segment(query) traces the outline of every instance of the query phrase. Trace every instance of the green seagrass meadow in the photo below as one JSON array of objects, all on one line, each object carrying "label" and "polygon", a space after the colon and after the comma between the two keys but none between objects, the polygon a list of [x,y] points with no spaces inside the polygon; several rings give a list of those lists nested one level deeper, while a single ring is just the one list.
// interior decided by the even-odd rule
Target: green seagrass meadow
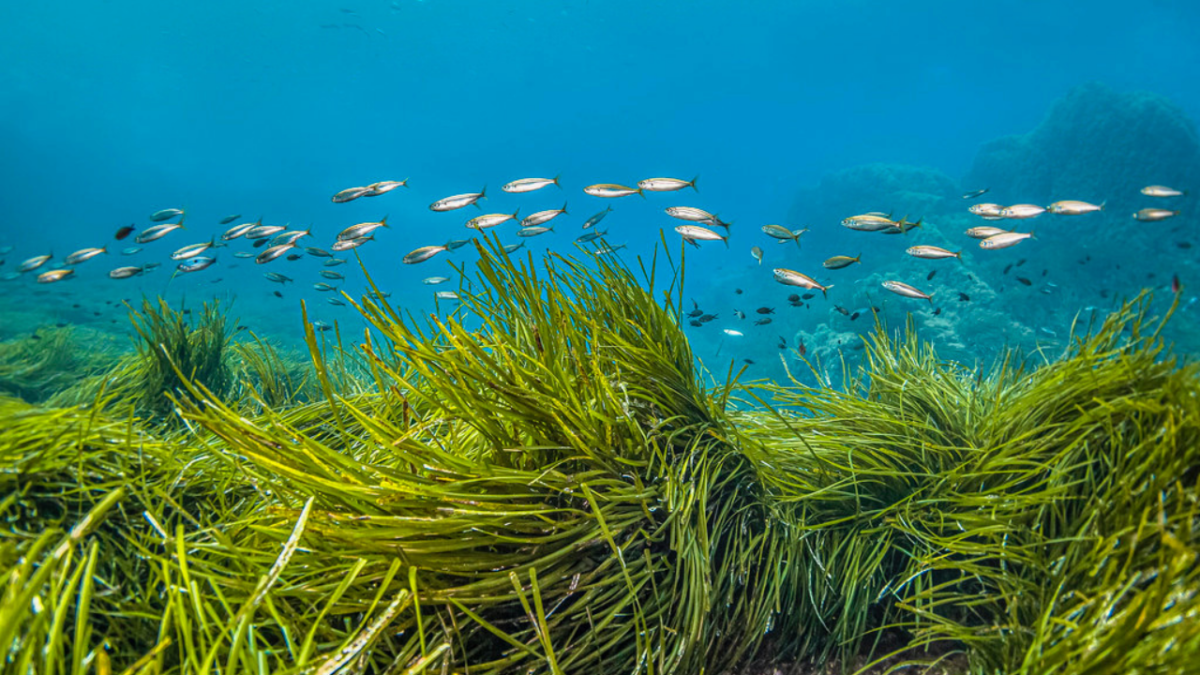
[{"label": "green seagrass meadow", "polygon": [[361,337],[307,329],[308,355],[292,354],[228,328],[225,309],[211,304],[187,316],[154,299],[131,309],[137,350],[102,349],[69,327],[0,345],[0,662],[5,674],[216,673],[567,673],[720,674],[764,662],[855,669],[985,673],[1186,673],[1200,661],[1200,372],[1170,354],[1148,296],[1137,296],[1096,325],[1078,327],[1065,354],[1010,355],[986,369],[942,360],[912,329],[876,328],[853,380],[837,387],[741,381],[736,372],[708,373],[697,364],[681,329],[683,259],[661,253],[635,271],[604,259],[510,258],[491,242],[456,308],[419,320],[377,299],[356,304],[369,327]]}]

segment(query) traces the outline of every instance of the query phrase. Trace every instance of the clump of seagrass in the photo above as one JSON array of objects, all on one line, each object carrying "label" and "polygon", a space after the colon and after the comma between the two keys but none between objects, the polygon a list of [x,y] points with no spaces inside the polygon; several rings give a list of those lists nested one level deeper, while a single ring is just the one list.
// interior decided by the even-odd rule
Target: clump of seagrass
[{"label": "clump of seagrass", "polygon": [[15,396],[30,402],[41,402],[87,378],[112,366],[116,359],[110,344],[94,331],[86,337],[86,346],[73,326],[42,328],[36,334],[0,343],[0,395]]},{"label": "clump of seagrass", "polygon": [[131,320],[140,340],[136,343],[139,359],[133,378],[136,383],[126,392],[138,409],[160,419],[169,418],[174,408],[173,398],[190,395],[184,381],[201,384],[216,396],[223,397],[228,393],[232,381],[229,360],[230,336],[226,328],[226,318],[217,303],[205,303],[191,321],[183,312],[170,308],[165,299],[159,298],[156,303],[144,298],[140,311],[131,307]]},{"label": "clump of seagrass", "polygon": [[1031,370],[1012,355],[986,374],[938,360],[931,345],[919,343],[912,326],[900,337],[881,329],[868,343],[863,375],[844,393],[822,388],[767,386],[757,392],[773,396],[780,412],[739,415],[747,450],[756,455],[782,520],[799,531],[799,544],[789,555],[780,648],[797,656],[850,658],[880,636],[882,627],[904,628],[911,656],[934,644],[938,653],[965,652],[971,672],[1040,673],[1184,672],[1200,658],[1200,632],[1183,628],[1200,609],[1200,488],[1200,368],[1173,360],[1159,336],[1164,322],[1150,319],[1150,298],[1144,295],[1112,315],[1088,334],[1076,335],[1063,357]]}]

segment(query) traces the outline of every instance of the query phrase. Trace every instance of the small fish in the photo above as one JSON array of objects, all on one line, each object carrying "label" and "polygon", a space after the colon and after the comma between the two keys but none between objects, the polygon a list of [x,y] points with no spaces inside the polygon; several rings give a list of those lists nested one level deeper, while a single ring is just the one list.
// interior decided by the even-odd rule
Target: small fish
[{"label": "small fish", "polygon": [[690,187],[694,190],[698,190],[696,187],[697,176],[689,181],[671,178],[652,178],[639,181],[637,184],[640,189],[645,191],[658,192],[675,191]]},{"label": "small fish", "polygon": [[905,297],[928,300],[932,303],[931,295],[925,293],[907,284],[897,281],[890,280],[882,282],[882,286],[886,289],[901,296]]},{"label": "small fish", "polygon": [[986,226],[981,226],[968,229],[965,233],[968,236],[975,239],[985,239],[1002,234],[1008,233],[1010,231],[1001,228]]},{"label": "small fish", "polygon": [[842,226],[852,230],[868,232],[876,232],[896,228],[897,226],[897,221],[893,221],[890,217],[872,213],[847,217],[840,222]]},{"label": "small fish", "polygon": [[704,224],[712,226],[720,226],[728,228],[730,224],[721,221],[718,216],[699,208],[682,206],[668,207],[664,210],[668,215],[677,219]]},{"label": "small fish", "polygon": [[241,217],[241,214],[235,214],[226,216],[220,219],[219,224],[222,225],[226,225],[236,220]]},{"label": "small fish", "polygon": [[483,229],[492,227],[501,224],[510,220],[514,220],[518,217],[519,209],[510,214],[489,214],[478,216],[469,220],[465,225],[467,228],[476,229]]},{"label": "small fish", "polygon": [[779,335],[779,342],[777,346],[780,349],[787,349],[787,342],[785,338]]},{"label": "small fish", "polygon": [[815,297],[815,293],[806,293],[801,296],[800,296],[802,300],[809,300]]},{"label": "small fish", "polygon": [[374,235],[369,235],[369,236],[346,240],[342,240],[336,241],[331,247],[332,252],[340,252],[356,248],[365,244],[369,241],[374,241]]},{"label": "small fish", "polygon": [[332,253],[323,249],[316,247],[306,247],[305,252],[309,255],[315,257],[329,258],[332,257]]},{"label": "small fish", "polygon": [[183,228],[182,220],[178,223],[171,223],[154,226],[148,228],[135,237],[134,241],[139,244],[145,244],[159,239],[173,231]]},{"label": "small fish", "polygon": [[270,239],[265,238],[261,238],[254,241],[253,246],[255,248],[261,248],[267,245]]},{"label": "small fish", "polygon": [[693,225],[681,225],[673,229],[682,236],[684,240],[691,242],[698,241],[711,241],[722,240],[728,248],[728,235],[724,236],[704,227]]},{"label": "small fish", "polygon": [[597,248],[596,250],[592,252],[595,255],[607,255],[615,253],[621,249],[626,248],[627,244],[621,244],[614,246],[605,246]]},{"label": "small fish", "polygon": [[321,270],[317,273],[322,277],[327,279],[338,280],[344,280],[345,278],[343,275],[337,272],[329,270]]},{"label": "small fish", "polygon": [[106,247],[98,248],[84,248],[69,255],[64,259],[63,263],[67,265],[75,265],[86,261],[99,255],[108,253]]},{"label": "small fish", "polygon": [[391,292],[377,291],[372,292],[368,292],[366,295],[372,299],[381,300],[391,297]]},{"label": "small fish", "polygon": [[274,225],[264,225],[260,222],[253,227],[247,230],[243,235],[246,239],[266,239],[286,230],[286,226]]},{"label": "small fish", "polygon": [[72,269],[59,269],[45,272],[38,275],[36,281],[40,284],[53,283],[69,277],[73,275],[75,271]]},{"label": "small fish", "polygon": [[999,217],[1007,219],[1026,219],[1036,217],[1046,212],[1046,208],[1032,204],[1018,204],[1002,208],[999,213]]},{"label": "small fish", "polygon": [[215,238],[209,242],[193,244],[182,247],[174,252],[169,257],[173,260],[183,260],[195,257],[207,250],[216,246]]},{"label": "small fish", "polygon": [[761,314],[774,314],[774,308],[763,306],[765,307],[760,307],[756,309],[756,313]]},{"label": "small fish", "polygon": [[805,344],[802,340],[798,341],[798,345],[797,350],[800,356],[802,357],[806,355],[807,349]]},{"label": "small fish", "polygon": [[808,231],[808,228],[803,228],[792,230],[776,224],[770,224],[762,226],[761,231],[769,236],[782,241],[793,240],[799,245],[799,237]]},{"label": "small fish", "polygon": [[176,208],[161,209],[150,215],[149,220],[152,222],[162,222],[175,217],[184,215],[184,211]]},{"label": "small fish", "polygon": [[486,199],[486,186],[477,193],[466,193],[455,195],[438,200],[429,206],[430,210],[437,212],[441,212],[454,210],[475,204],[482,199]]},{"label": "small fish", "polygon": [[439,253],[447,250],[445,246],[425,246],[414,250],[403,257],[402,262],[405,264],[417,264],[428,260]]},{"label": "small fish", "polygon": [[452,252],[468,244],[473,240],[469,239],[459,239],[457,240],[452,240],[448,241],[445,245],[448,251]]},{"label": "small fish", "polygon": [[264,264],[275,260],[282,256],[286,255],[289,251],[295,248],[295,244],[286,244],[267,248],[255,258],[256,264]]},{"label": "small fish", "polygon": [[132,225],[124,226],[118,229],[114,235],[116,240],[120,241],[126,239],[136,228]]},{"label": "small fish", "polygon": [[322,321],[318,320],[313,322],[313,326],[314,330],[323,332],[326,331],[331,330],[332,326]]},{"label": "small fish", "polygon": [[1154,197],[1170,197],[1186,195],[1186,191],[1177,190],[1169,187],[1158,185],[1153,185],[1142,188],[1140,191],[1143,195]]},{"label": "small fish", "polygon": [[856,311],[849,316],[849,320],[852,321],[856,320],[860,316],[860,312]]},{"label": "small fish", "polygon": [[1164,220],[1171,217],[1179,215],[1181,211],[1155,208],[1144,208],[1134,213],[1133,218],[1139,221],[1146,222],[1152,222]]},{"label": "small fish", "polygon": [[450,278],[442,276],[432,276],[426,278],[422,280],[422,283],[426,285],[436,285],[444,283],[450,280]]},{"label": "small fish", "polygon": [[579,243],[587,243],[600,238],[608,234],[608,231],[598,231],[587,232],[577,237],[575,241]]},{"label": "small fish", "polygon": [[734,316],[740,320],[744,320],[745,318],[745,313],[739,310],[734,310],[733,312]]},{"label": "small fish", "polygon": [[304,256],[302,254],[292,253],[287,256],[285,260],[291,261],[295,261],[300,259]]},{"label": "small fish", "polygon": [[810,277],[796,271],[784,268],[777,268],[773,270],[773,277],[779,283],[786,285],[795,286],[802,288],[820,290],[827,298],[827,291],[834,285],[822,286]]},{"label": "small fish", "polygon": [[839,305],[835,305],[833,309],[844,316],[848,316],[851,312],[849,310]]},{"label": "small fish", "polygon": [[346,306],[346,304],[341,300],[335,297],[327,297],[326,302],[331,305],[338,306]]},{"label": "small fish", "polygon": [[1001,211],[1005,208],[1002,205],[993,203],[979,203],[971,206],[967,209],[970,213],[987,218],[1000,218]]},{"label": "small fish", "polygon": [[363,196],[371,190],[367,187],[352,187],[340,191],[333,195],[331,199],[332,203],[347,203]]},{"label": "small fish", "polygon": [[1013,264],[1009,263],[1003,270],[1002,274],[1007,275],[1008,272],[1013,268]]},{"label": "small fish", "polygon": [[763,260],[763,252],[761,248],[757,246],[753,246],[750,251],[752,257],[756,260],[759,265],[761,265]]},{"label": "small fish", "polygon": [[934,270],[930,271],[926,278],[928,282],[929,281],[932,280],[936,274],[937,270]]},{"label": "small fish", "polygon": [[1016,277],[1017,281],[1026,286],[1031,286],[1033,282],[1029,279],[1024,277]]},{"label": "small fish", "polygon": [[333,267],[344,264],[348,262],[346,259],[336,258],[329,258],[323,262],[323,266],[328,267]]},{"label": "small fish", "polygon": [[400,187],[407,187],[407,179],[400,181],[380,181],[367,186],[367,191],[361,196],[368,197],[380,196]]},{"label": "small fish", "polygon": [[919,246],[914,246],[907,249],[906,253],[911,256],[924,259],[933,259],[960,258],[961,251],[953,252],[946,249],[934,246],[923,245]]},{"label": "small fish", "polygon": [[356,224],[343,229],[336,237],[338,241],[346,241],[358,239],[365,237],[380,228],[386,228],[390,227],[387,223],[387,215],[379,221],[365,222]]},{"label": "small fish", "polygon": [[1020,267],[1024,265],[1026,261],[1027,260],[1023,258],[1018,260],[1015,264],[1016,267]]},{"label": "small fish", "polygon": [[560,175],[552,179],[540,178],[530,178],[520,179],[507,183],[501,188],[504,192],[511,193],[525,193],[539,190],[547,186],[552,184],[561,189],[559,182]]},{"label": "small fish", "polygon": [[823,266],[827,269],[841,269],[860,262],[861,254],[857,257],[841,256],[834,256],[827,259],[823,262]]},{"label": "small fish", "polygon": [[244,259],[255,258],[256,256],[255,252],[242,251],[238,251],[233,253],[233,257]]},{"label": "small fish", "polygon": [[129,256],[130,255],[134,255],[142,251],[142,247],[133,246],[135,247],[127,247],[121,251],[121,255]]},{"label": "small fish", "polygon": [[453,291],[437,291],[434,296],[438,299],[458,300],[460,299],[457,293]]},{"label": "small fish", "polygon": [[520,243],[505,245],[503,247],[503,251],[506,253],[512,253],[518,250],[524,246],[526,242],[518,242]]},{"label": "small fish", "polygon": [[939,307],[933,310],[933,315],[936,316],[941,314],[942,309],[943,308]]},{"label": "small fish", "polygon": [[704,325],[703,323],[697,320],[691,320],[688,322],[690,326],[696,327],[700,327]]},{"label": "small fish", "polygon": [[529,237],[536,236],[553,231],[553,227],[535,226],[523,227],[516,231],[516,235],[520,237]]},{"label": "small fish", "polygon": [[176,267],[177,271],[184,273],[196,272],[206,269],[216,263],[217,259],[213,257],[200,256],[188,261],[179,263]]},{"label": "small fish", "polygon": [[723,333],[727,335],[735,337],[739,337],[744,336],[743,332],[733,329],[723,329]]},{"label": "small fish", "polygon": [[766,318],[762,318],[755,321],[753,325],[766,325],[771,324],[773,320],[767,316]]},{"label": "small fish", "polygon": [[959,291],[958,296],[958,300],[961,302],[969,302],[971,297],[967,294]]},{"label": "small fish", "polygon": [[248,232],[256,227],[261,226],[261,219],[256,222],[244,223],[237,225],[226,230],[221,237],[223,241],[229,241],[243,236]]},{"label": "small fish", "polygon": [[581,229],[589,229],[593,227],[603,220],[606,215],[613,210],[611,205],[606,208],[606,209],[595,214],[586,220]]},{"label": "small fish", "polygon": [[538,226],[550,221],[560,215],[567,214],[567,205],[565,202],[561,209],[552,209],[536,212],[528,216],[521,221],[521,227],[526,228]]},{"label": "small fish", "polygon": [[962,198],[966,200],[973,199],[977,198],[988,192],[990,188],[984,188],[977,190],[968,192],[963,194]]},{"label": "small fish", "polygon": [[273,290],[273,295],[278,298],[282,298],[284,297],[281,291],[277,290],[275,290],[274,292]]},{"label": "small fish", "polygon": [[744,291],[740,288],[735,288],[735,294],[740,295],[742,295]]},{"label": "small fish", "polygon": [[1058,215],[1079,215],[1103,210],[1105,203],[1097,205],[1086,202],[1073,200],[1065,200],[1052,203],[1045,208],[1047,212]]},{"label": "small fish", "polygon": [[335,286],[332,285],[325,282],[318,282],[313,284],[314,289],[320,292],[327,292],[337,290]]},{"label": "small fish", "polygon": [[980,241],[980,247],[986,250],[995,250],[1014,246],[1022,241],[1033,237],[1033,233],[1006,232],[986,238]]},{"label": "small fish", "polygon": [[145,271],[143,267],[139,266],[126,266],[114,269],[109,272],[108,276],[113,279],[125,279],[140,275]]},{"label": "small fish", "polygon": [[42,266],[53,257],[52,254],[33,257],[22,262],[18,267],[18,272],[22,273],[34,270]]},{"label": "small fish", "polygon": [[714,314],[703,314],[697,319],[703,323],[707,323],[715,320],[720,317]]},{"label": "small fish", "polygon": [[301,238],[307,236],[311,236],[311,228],[302,231],[298,230],[281,232],[270,240],[270,246],[274,246],[286,244],[294,244]]},{"label": "small fish", "polygon": [[602,184],[587,185],[584,189],[585,194],[598,197],[607,198],[617,198],[627,196],[634,194],[638,194],[644,197],[642,188],[632,188],[617,184]]}]

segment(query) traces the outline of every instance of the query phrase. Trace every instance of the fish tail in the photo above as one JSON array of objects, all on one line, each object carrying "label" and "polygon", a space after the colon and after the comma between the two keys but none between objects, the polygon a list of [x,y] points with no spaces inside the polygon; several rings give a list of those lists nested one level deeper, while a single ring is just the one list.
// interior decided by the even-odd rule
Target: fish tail
[{"label": "fish tail", "polygon": [[569,215],[568,211],[567,210],[567,202],[564,202],[564,206],[560,209],[561,213],[565,215]]},{"label": "fish tail", "polygon": [[697,173],[688,183],[692,188],[693,190],[699,192],[696,184],[699,177]]},{"label": "fish tail", "polygon": [[390,214],[385,214],[385,216],[381,219],[380,224],[384,227],[391,227],[387,224],[387,220]]},{"label": "fish tail", "polygon": [[643,188],[639,188],[635,191],[644,199],[646,199]]},{"label": "fish tail", "polygon": [[553,178],[552,183],[555,184],[561,191],[562,187],[559,182],[560,176],[561,178],[561,173],[559,173]]},{"label": "fish tail", "polygon": [[729,242],[728,240],[729,238],[727,234],[726,236],[722,237],[722,239],[727,249],[729,248]]},{"label": "fish tail", "polygon": [[823,287],[822,288],[823,297],[827,299],[827,291],[835,286],[831,284],[831,285]]},{"label": "fish tail", "polygon": [[1099,210],[1103,211],[1106,205],[1106,199],[1099,204]]}]

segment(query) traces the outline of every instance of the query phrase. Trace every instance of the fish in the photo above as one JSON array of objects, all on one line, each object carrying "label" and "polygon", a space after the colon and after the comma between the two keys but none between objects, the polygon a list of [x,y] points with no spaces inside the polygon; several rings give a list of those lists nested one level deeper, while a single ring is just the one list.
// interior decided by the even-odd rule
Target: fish
[{"label": "fish", "polygon": [[802,357],[806,355],[807,349],[805,344],[802,340],[798,341],[798,345],[797,350],[800,356]]},{"label": "fish", "polygon": [[455,195],[438,200],[429,206],[429,209],[436,212],[441,212],[454,210],[475,204],[482,199],[486,199],[486,186],[477,193],[466,193]]},{"label": "fish", "polygon": [[712,226],[721,226],[727,228],[731,225],[720,220],[718,216],[696,207],[676,206],[674,207],[668,207],[664,210],[668,215],[674,218],[691,222],[695,222]]},{"label": "fish", "polygon": [[1020,267],[1024,265],[1027,260],[1024,258],[1018,260],[1015,264],[1016,267]]},{"label": "fish", "polygon": [[157,211],[150,215],[149,220],[152,222],[162,222],[178,216],[182,216],[185,215],[183,210],[175,208],[170,208]]},{"label": "fish", "polygon": [[448,251],[452,252],[468,244],[473,240],[469,239],[459,239],[457,240],[452,240],[448,241],[445,245]]},{"label": "fish", "polygon": [[933,259],[960,258],[961,251],[953,252],[946,249],[934,246],[924,245],[910,247],[906,249],[906,253],[911,256],[924,259]]},{"label": "fish", "polygon": [[516,235],[520,237],[530,237],[539,235],[553,231],[553,227],[537,226],[533,226],[529,227],[522,227],[516,231]]},{"label": "fish", "polygon": [[1047,208],[1032,204],[1017,204],[1001,209],[998,215],[1002,218],[1009,219],[1026,219],[1036,217],[1047,211]]},{"label": "fish", "polygon": [[808,228],[803,228],[792,230],[777,224],[770,224],[762,226],[761,231],[771,237],[782,241],[793,240],[799,245],[799,237],[808,231]]},{"label": "fish", "polygon": [[849,315],[849,321],[853,321],[857,319],[861,315],[859,311],[855,311]]},{"label": "fish", "polygon": [[1007,233],[1011,231],[1000,228],[989,226],[979,226],[968,229],[965,233],[969,237],[977,239],[986,239],[998,235]]},{"label": "fish", "polygon": [[1172,278],[1171,289],[1172,292],[1177,294],[1182,290],[1182,286],[1178,277],[1176,273]]},{"label": "fish", "polygon": [[503,214],[497,213],[478,216],[469,220],[465,225],[467,228],[476,229],[483,229],[493,227],[508,221],[518,219],[519,208],[511,214]]},{"label": "fish", "polygon": [[374,241],[374,235],[368,235],[370,236],[361,237],[353,239],[336,241],[331,247],[332,252],[340,252],[356,248],[363,245],[369,241]]},{"label": "fish", "polygon": [[624,248],[626,248],[627,244],[621,244],[614,246],[605,246],[597,248],[596,250],[592,252],[595,255],[607,255],[612,254]]},{"label": "fish", "polygon": [[608,234],[608,231],[595,231],[593,232],[587,232],[577,237],[575,241],[579,243],[587,243],[600,238]]},{"label": "fish", "polygon": [[323,266],[328,267],[333,267],[344,264],[348,262],[346,259],[336,258],[329,258],[323,262]]},{"label": "fish", "polygon": [[431,245],[433,246],[424,246],[416,249],[404,256],[402,260],[403,264],[417,264],[428,260],[438,254],[447,250],[445,246]]},{"label": "fish", "polygon": [[282,292],[278,290],[274,290],[276,291],[273,291],[273,295],[278,298],[282,298],[284,297]]},{"label": "fish", "polygon": [[53,257],[52,253],[47,255],[36,256],[23,261],[18,267],[18,272],[21,273],[31,271],[40,267]]},{"label": "fish", "polygon": [[327,292],[337,290],[335,286],[332,285],[325,282],[318,282],[313,284],[314,289],[320,292]]},{"label": "fish", "polygon": [[552,179],[540,178],[528,178],[520,179],[507,183],[501,188],[504,192],[517,194],[530,192],[538,190],[552,184],[561,189],[559,181],[560,175]]},{"label": "fish", "polygon": [[607,208],[595,214],[586,220],[582,226],[582,229],[590,229],[599,223],[607,214],[613,210],[611,204]]},{"label": "fish", "polygon": [[839,305],[835,305],[833,309],[844,316],[849,316],[850,312],[849,310]]},{"label": "fish", "polygon": [[173,260],[184,260],[195,257],[207,250],[217,245],[214,239],[208,242],[193,244],[182,247],[168,256]]},{"label": "fish", "polygon": [[295,248],[295,244],[283,244],[285,245],[274,246],[268,248],[258,255],[255,259],[256,264],[264,264],[275,260],[282,256],[286,255],[289,251]]},{"label": "fish", "polygon": [[124,226],[118,229],[113,237],[118,241],[123,240],[129,236],[136,228],[132,225]]},{"label": "fish", "polygon": [[266,239],[286,230],[286,226],[274,225],[263,225],[260,220],[255,226],[247,230],[243,235],[247,239]]},{"label": "fish", "polygon": [[1104,210],[1105,202],[1097,205],[1086,202],[1074,200],[1064,200],[1052,203],[1045,208],[1047,212],[1058,215],[1079,215]]},{"label": "fish", "polygon": [[407,187],[407,179],[400,181],[380,181],[367,186],[367,191],[360,196],[369,197],[380,196],[400,187]]},{"label": "fish", "polygon": [[199,271],[206,269],[217,262],[217,258],[213,257],[201,256],[188,261],[179,263],[176,267],[178,272],[187,273]]},{"label": "fish", "polygon": [[316,247],[307,247],[303,250],[309,255],[315,257],[319,257],[328,258],[332,257],[332,253],[323,249]]},{"label": "fish", "polygon": [[971,205],[968,209],[969,213],[987,218],[1000,218],[1001,211],[1006,207],[999,204],[991,203],[980,203]]},{"label": "fish", "polygon": [[521,227],[524,228],[534,227],[546,223],[560,215],[567,214],[567,205],[565,202],[561,209],[552,209],[536,212],[528,216],[521,221]]},{"label": "fish", "polygon": [[53,283],[62,280],[71,276],[75,273],[75,269],[58,269],[45,272],[38,275],[36,281],[40,284]]},{"label": "fish", "polygon": [[745,318],[745,313],[739,310],[734,310],[733,312],[734,316],[740,320],[744,320]]},{"label": "fish", "polygon": [[977,198],[988,192],[990,188],[985,188],[977,190],[971,191],[963,194],[961,198],[969,200]]},{"label": "fish", "polygon": [[1153,222],[1162,220],[1179,215],[1181,211],[1155,208],[1143,208],[1133,214],[1133,218],[1139,221],[1146,222]]},{"label": "fish", "polygon": [[122,250],[120,254],[126,256],[130,255],[134,255],[144,250],[140,247],[134,246],[136,247],[128,247]]},{"label": "fish", "polygon": [[907,221],[906,217],[901,219],[902,220],[896,222],[894,228],[881,230],[882,233],[886,235],[893,235],[904,234],[913,229],[921,226],[923,221],[919,220],[914,222]]},{"label": "fish", "polygon": [[841,269],[860,262],[861,254],[857,257],[841,256],[834,256],[827,259],[823,262],[823,266],[827,269]]},{"label": "fish", "polygon": [[1140,193],[1147,196],[1156,197],[1170,197],[1186,195],[1187,192],[1174,189],[1169,187],[1158,185],[1151,185],[1141,189]]},{"label": "fish", "polygon": [[318,320],[313,322],[313,326],[314,330],[324,332],[332,329],[332,326],[329,324],[320,320]]},{"label": "fish", "polygon": [[704,325],[703,323],[697,320],[691,320],[688,322],[690,326],[696,327],[700,327]]},{"label": "fish", "polygon": [[811,300],[816,295],[813,293],[806,293],[804,294],[799,297],[803,300]]},{"label": "fish", "polygon": [[300,259],[304,256],[302,254],[292,253],[287,256],[285,260],[291,261],[295,261]]},{"label": "fish", "polygon": [[733,329],[723,329],[723,333],[727,335],[735,337],[739,337],[744,336],[743,332]]},{"label": "fish", "polygon": [[339,232],[336,238],[339,241],[345,241],[359,239],[365,237],[380,228],[387,228],[391,227],[387,223],[387,215],[379,221],[365,222],[356,224],[348,227]]},{"label": "fish", "polygon": [[450,280],[450,278],[442,276],[432,276],[426,278],[422,280],[422,283],[426,285],[436,285],[444,283]]},{"label": "fish", "polygon": [[820,290],[825,297],[827,297],[827,291],[834,285],[823,286],[808,276],[796,271],[784,268],[775,268],[773,271],[773,277],[778,283],[802,288]]},{"label": "fish", "polygon": [[773,320],[767,316],[766,318],[762,318],[755,321],[753,325],[766,325],[771,324]]},{"label": "fish", "polygon": [[338,306],[346,306],[346,304],[341,300],[335,297],[327,297],[326,302],[331,305]]},{"label": "fish", "polygon": [[1006,265],[1002,272],[1002,274],[1007,275],[1010,270],[1012,269],[1013,265],[1012,263],[1008,263],[1010,264]]},{"label": "fish", "polygon": [[221,236],[222,241],[229,241],[243,236],[252,229],[261,225],[261,218],[259,221],[239,224],[227,229]]},{"label": "fish", "polygon": [[703,323],[707,323],[715,320],[720,317],[714,314],[703,314],[697,319]]},{"label": "fish", "polygon": [[701,241],[711,241],[722,240],[728,248],[728,235],[723,236],[714,231],[700,226],[692,225],[682,225],[674,228],[677,233],[681,234],[685,241],[693,242],[698,240]]},{"label": "fish", "polygon": [[242,251],[238,251],[233,253],[233,257],[244,259],[255,258],[256,254],[254,252]]},{"label": "fish", "polygon": [[143,244],[158,240],[171,232],[179,229],[183,229],[182,219],[179,223],[169,223],[161,225],[153,226],[144,230],[133,239],[137,244]]},{"label": "fish", "polygon": [[602,183],[586,186],[583,191],[587,194],[591,196],[606,198],[617,198],[627,196],[634,194],[638,194],[644,197],[642,188],[633,188],[616,184],[606,184]]},{"label": "fish", "polygon": [[254,241],[253,246],[255,248],[260,248],[268,244],[269,239],[265,238],[261,238]]},{"label": "fish", "polygon": [[222,225],[226,225],[236,220],[241,217],[241,214],[234,215],[229,215],[224,217],[220,219],[219,224]]},{"label": "fish", "polygon": [[1033,238],[1033,233],[1006,232],[986,238],[980,241],[980,247],[986,250],[995,250],[1013,246],[1027,239]]},{"label": "fish", "polygon": [[75,265],[86,261],[98,255],[108,253],[106,247],[98,248],[85,248],[77,251],[69,255],[64,259],[63,264],[68,265]]},{"label": "fish", "polygon": [[753,246],[750,251],[752,257],[756,260],[759,265],[761,265],[763,260],[763,252],[761,248],[757,246]]},{"label": "fish", "polygon": [[780,349],[787,349],[787,340],[781,336],[779,336],[779,342],[777,346]]},{"label": "fish", "polygon": [[457,293],[453,291],[436,291],[435,294],[435,298],[439,299],[458,300],[460,299]]},{"label": "fish", "polygon": [[317,273],[322,277],[327,279],[338,280],[344,280],[345,278],[343,275],[337,272],[329,270],[321,270]]},{"label": "fish", "polygon": [[756,313],[761,314],[772,314],[776,311],[771,307],[767,307],[763,306],[765,307],[760,307],[756,309]]},{"label": "fish", "polygon": [[1033,282],[1029,279],[1024,277],[1016,277],[1017,281],[1026,286],[1031,286]]},{"label": "fish", "polygon": [[263,274],[265,278],[272,282],[283,284],[290,282],[294,282],[295,280],[283,274],[276,272],[267,272]]},{"label": "fish", "polygon": [[698,191],[696,187],[696,183],[698,175],[689,181],[671,178],[651,178],[640,181],[636,184],[641,190],[655,192],[677,191],[689,187]]},{"label": "fish", "polygon": [[897,222],[888,217],[872,213],[853,216],[846,218],[841,221],[842,226],[852,230],[868,232],[877,232],[897,227]]},{"label": "fish", "polygon": [[512,253],[518,250],[524,246],[526,242],[519,242],[519,243],[504,245],[502,248],[505,253]]},{"label": "fish", "polygon": [[937,270],[931,270],[927,276],[925,280],[930,281],[933,279],[936,274]]},{"label": "fish", "polygon": [[124,279],[133,277],[144,273],[145,269],[140,266],[125,266],[111,270],[108,274],[109,277],[113,279]]},{"label": "fish", "polygon": [[931,295],[925,293],[909,285],[902,282],[892,280],[888,280],[881,283],[885,289],[904,297],[929,300],[932,303]]},{"label": "fish", "polygon": [[332,196],[331,201],[334,203],[347,203],[365,195],[371,189],[367,187],[353,187],[339,191]]},{"label": "fish", "polygon": [[301,238],[307,236],[311,236],[311,228],[302,231],[298,230],[281,232],[270,240],[270,246],[274,246],[286,244],[293,244]]}]

